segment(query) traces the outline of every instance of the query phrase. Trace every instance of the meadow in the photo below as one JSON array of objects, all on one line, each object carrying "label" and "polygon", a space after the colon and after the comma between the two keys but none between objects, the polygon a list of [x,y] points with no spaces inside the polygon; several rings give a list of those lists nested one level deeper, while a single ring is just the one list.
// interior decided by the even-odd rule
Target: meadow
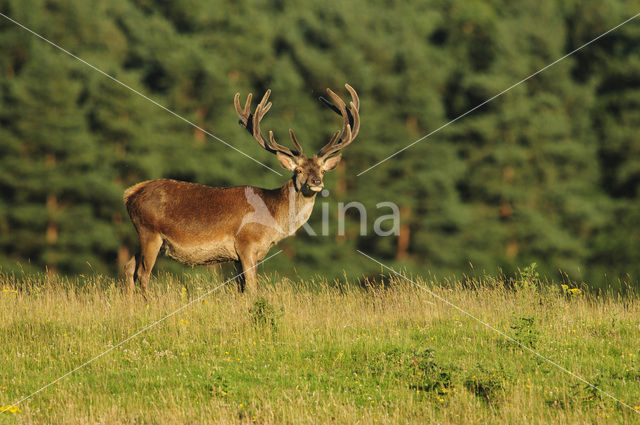
[{"label": "meadow", "polygon": [[[0,414],[0,424],[174,424],[179,423],[266,424],[505,423],[559,424],[640,423],[640,304],[637,291],[593,293],[580,286],[540,281],[534,273],[523,273],[515,282],[493,277],[464,281],[415,277],[415,282],[597,386],[632,407],[628,408],[535,355],[404,279],[383,277],[373,283],[311,281],[303,282],[262,275],[263,290],[257,299],[239,295],[233,282],[206,296],[11,409]],[[119,280],[97,275],[73,278],[0,276],[0,407],[10,405],[224,282],[219,275],[200,272],[181,277],[164,273],[151,279],[152,300],[124,295]]]}]

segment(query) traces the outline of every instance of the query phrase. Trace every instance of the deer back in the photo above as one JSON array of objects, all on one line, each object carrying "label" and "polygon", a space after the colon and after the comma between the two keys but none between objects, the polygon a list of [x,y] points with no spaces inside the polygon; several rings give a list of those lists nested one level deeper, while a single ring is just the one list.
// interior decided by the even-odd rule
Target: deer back
[{"label": "deer back", "polygon": [[124,196],[125,205],[136,227],[141,226],[179,243],[187,244],[204,242],[237,234],[241,229],[244,217],[255,211],[247,198],[247,192],[251,193],[261,200],[271,215],[276,216],[278,212],[273,191],[244,186],[225,188],[219,188],[193,183],[164,179],[142,182],[126,190]]}]

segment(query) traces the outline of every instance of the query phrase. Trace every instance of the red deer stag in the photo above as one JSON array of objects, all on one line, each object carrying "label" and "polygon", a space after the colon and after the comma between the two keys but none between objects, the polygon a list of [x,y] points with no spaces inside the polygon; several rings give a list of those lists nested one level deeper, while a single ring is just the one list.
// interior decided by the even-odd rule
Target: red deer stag
[{"label": "red deer stag", "polygon": [[349,108],[332,90],[326,90],[333,104],[323,98],[319,99],[343,117],[343,126],[317,154],[311,157],[305,155],[292,130],[288,130],[295,149],[290,149],[277,143],[271,130],[268,141],[261,132],[260,123],[271,106],[269,89],[252,114],[250,93],[243,109],[239,103],[239,94],[235,95],[234,102],[241,124],[249,131],[262,148],[276,155],[281,167],[293,172],[292,178],[279,188],[271,190],[248,186],[224,188],[211,187],[194,183],[164,179],[145,181],[128,188],[124,194],[124,202],[138,234],[140,245],[140,258],[132,257],[125,267],[126,285],[129,292],[133,293],[135,277],[140,280],[142,293],[147,298],[149,278],[160,249],[164,244],[167,255],[185,264],[200,265],[233,261],[243,272],[238,281],[240,291],[256,292],[257,288],[256,264],[263,259],[270,248],[282,239],[293,234],[310,216],[317,192],[322,190],[324,173],[335,168],[341,159],[340,151],[353,142],[359,131],[359,99],[354,89],[345,85],[352,98]]}]

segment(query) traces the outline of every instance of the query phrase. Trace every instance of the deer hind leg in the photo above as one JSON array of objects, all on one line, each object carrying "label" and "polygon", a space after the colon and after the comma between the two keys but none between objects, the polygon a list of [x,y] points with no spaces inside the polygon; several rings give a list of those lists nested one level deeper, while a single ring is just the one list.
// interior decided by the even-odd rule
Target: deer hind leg
[{"label": "deer hind leg", "polygon": [[148,284],[152,270],[154,266],[160,249],[163,243],[162,237],[157,233],[153,233],[144,229],[139,230],[140,243],[141,247],[140,260],[138,267],[137,276],[140,280],[142,293],[146,300],[148,297]]},{"label": "deer hind leg", "polygon": [[135,277],[137,261],[134,255],[126,264],[124,267],[125,279],[126,290],[129,295],[133,295],[135,288]]}]

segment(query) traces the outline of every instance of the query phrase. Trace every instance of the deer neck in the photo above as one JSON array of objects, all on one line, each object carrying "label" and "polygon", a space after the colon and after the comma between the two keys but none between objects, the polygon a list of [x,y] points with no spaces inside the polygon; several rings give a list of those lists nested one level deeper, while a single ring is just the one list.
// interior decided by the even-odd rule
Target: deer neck
[{"label": "deer neck", "polygon": [[306,196],[301,190],[297,190],[294,180],[290,179],[280,190],[280,194],[281,202],[278,204],[281,206],[278,214],[282,229],[283,229],[291,235],[308,220],[312,212],[316,197],[315,193]]}]

